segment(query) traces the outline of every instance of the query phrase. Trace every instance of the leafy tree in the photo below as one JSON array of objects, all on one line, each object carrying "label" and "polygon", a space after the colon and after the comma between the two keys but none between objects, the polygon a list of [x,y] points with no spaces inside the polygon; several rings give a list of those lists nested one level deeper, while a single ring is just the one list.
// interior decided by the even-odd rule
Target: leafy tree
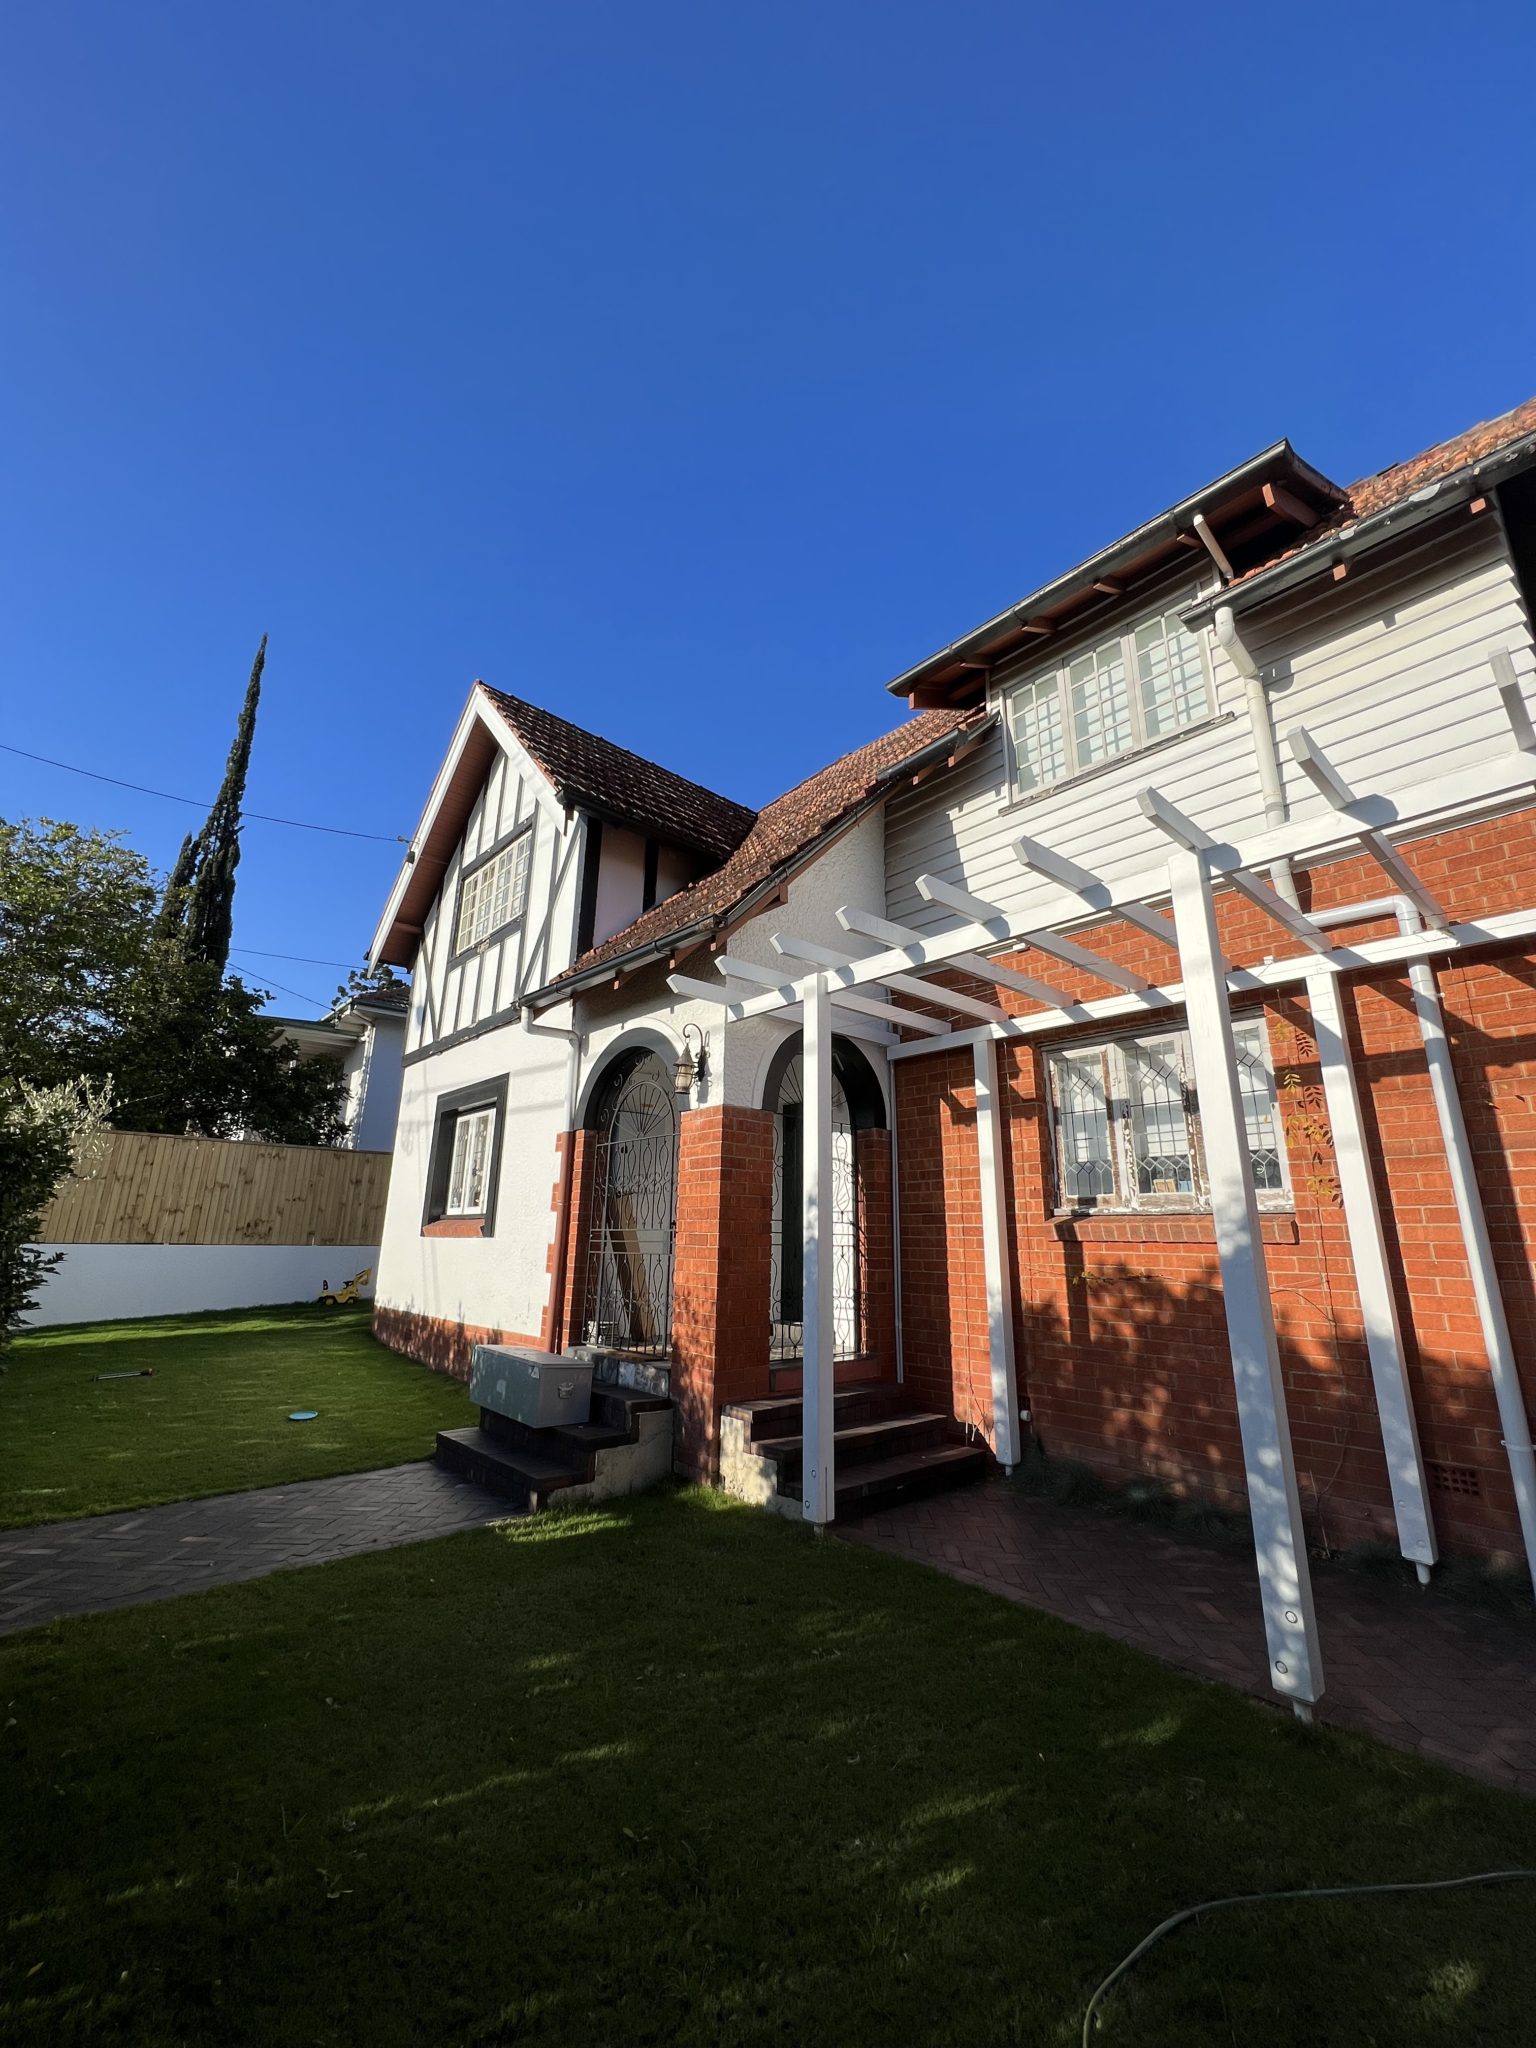
[{"label": "leafy tree", "polygon": [[188,957],[177,934],[167,933],[149,865],[112,835],[40,819],[0,825],[0,1080],[46,1088],[79,1080],[114,1083],[113,1122],[124,1128],[230,1136],[241,1133],[281,1142],[330,1144],[341,1135],[344,1086],[337,1060],[305,1061],[259,1012],[264,996],[210,962]]},{"label": "leafy tree", "polygon": [[232,937],[235,876],[240,857],[241,810],[251,754],[268,638],[263,634],[253,666],[222,783],[200,833],[185,840],[166,890],[161,929],[168,936],[175,933],[188,960],[212,964],[221,974],[226,966]]},{"label": "leafy tree", "polygon": [[333,1003],[338,1006],[350,1001],[393,994],[406,989],[410,985],[387,964],[380,963],[349,971],[345,982],[337,987]]},{"label": "leafy tree", "polygon": [[44,819],[0,822],[0,1075],[43,1087],[106,1070],[100,1054],[119,1028],[134,984],[151,950],[156,891],[150,865],[113,833],[86,831],[76,825]]},{"label": "leafy tree", "polygon": [[39,1089],[22,1082],[7,1085],[0,1097],[0,1355],[8,1348],[27,1311],[36,1306],[36,1292],[60,1261],[62,1253],[43,1254],[35,1244],[42,1216],[59,1185],[71,1175],[88,1178],[101,1156],[102,1125],[111,1101],[107,1087],[72,1082]]}]

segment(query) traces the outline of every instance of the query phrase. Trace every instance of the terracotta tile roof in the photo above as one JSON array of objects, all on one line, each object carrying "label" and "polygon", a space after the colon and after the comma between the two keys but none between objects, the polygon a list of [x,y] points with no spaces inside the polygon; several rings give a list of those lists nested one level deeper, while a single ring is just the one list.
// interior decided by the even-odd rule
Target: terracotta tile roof
[{"label": "terracotta tile roof", "polygon": [[1349,486],[1344,503],[1332,517],[1298,537],[1293,546],[1246,570],[1230,587],[1237,587],[1285,560],[1349,532],[1356,525],[1411,499],[1417,492],[1483,460],[1536,431],[1536,397],[1492,420],[1481,422],[1459,434]]},{"label": "terracotta tile roof", "polygon": [[785,863],[802,854],[875,792],[883,776],[934,742],[965,725],[985,722],[984,712],[937,709],[917,715],[889,733],[844,756],[764,807],[744,840],[723,866],[666,900],[577,960],[552,986],[707,919],[725,917]]},{"label": "terracotta tile roof", "polygon": [[755,821],[755,812],[543,709],[481,682],[477,685],[493,703],[562,797],[591,807],[668,841],[724,859],[740,845]]}]

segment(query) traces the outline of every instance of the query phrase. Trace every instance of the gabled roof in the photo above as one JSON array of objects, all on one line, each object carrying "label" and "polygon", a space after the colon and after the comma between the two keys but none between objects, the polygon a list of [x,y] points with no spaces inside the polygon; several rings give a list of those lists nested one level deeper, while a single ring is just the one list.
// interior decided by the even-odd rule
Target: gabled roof
[{"label": "gabled roof", "polygon": [[542,802],[584,809],[718,861],[740,843],[757,814],[561,718],[477,681],[472,687],[370,946],[369,959],[399,967],[411,966],[426,918],[505,735],[523,748],[550,787]]},{"label": "gabled roof", "polygon": [[548,986],[524,999],[534,1008],[567,998],[582,984],[604,978],[619,964],[667,952],[687,935],[715,930],[750,910],[753,898],[769,894],[837,830],[884,796],[893,780],[914,770],[926,754],[943,760],[965,729],[967,737],[993,723],[990,713],[941,710],[920,714],[889,733],[845,755],[762,809],[747,835],[724,865],[655,907],[586,954]]},{"label": "gabled roof", "polygon": [[1351,484],[1333,515],[1297,537],[1293,545],[1247,567],[1219,592],[1212,594],[1187,614],[1192,623],[1201,623],[1215,603],[1225,601],[1228,592],[1240,591],[1245,599],[1285,584],[1304,569],[1311,570],[1315,557],[1329,558],[1380,538],[1377,527],[1399,533],[1410,516],[1432,517],[1445,507],[1454,484],[1464,484],[1469,497],[1485,465],[1508,470],[1515,458],[1536,456],[1536,397],[1491,420],[1480,423],[1409,458]]},{"label": "gabled roof", "polygon": [[597,812],[617,822],[719,860],[733,852],[752,828],[755,812],[540,707],[480,683],[535,762],[547,776],[563,804]]}]

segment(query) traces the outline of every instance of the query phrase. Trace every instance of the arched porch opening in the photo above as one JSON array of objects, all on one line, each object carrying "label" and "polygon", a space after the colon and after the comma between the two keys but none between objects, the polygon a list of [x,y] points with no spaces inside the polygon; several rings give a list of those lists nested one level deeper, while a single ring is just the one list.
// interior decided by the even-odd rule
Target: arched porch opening
[{"label": "arched porch opening", "polygon": [[642,1044],[619,1052],[596,1076],[586,1095],[583,1120],[589,1181],[579,1314],[575,1322],[578,1341],[634,1358],[666,1361],[671,1355],[673,1270],[676,1229],[679,1110],[670,1065],[652,1048]]}]

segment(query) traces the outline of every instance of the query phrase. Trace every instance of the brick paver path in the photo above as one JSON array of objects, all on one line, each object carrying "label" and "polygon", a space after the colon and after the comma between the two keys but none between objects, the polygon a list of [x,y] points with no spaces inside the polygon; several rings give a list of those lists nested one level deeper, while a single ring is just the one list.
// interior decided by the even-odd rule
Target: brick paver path
[{"label": "brick paver path", "polygon": [[[999,1479],[841,1525],[846,1538],[921,1563],[1141,1649],[1185,1670],[1272,1700],[1253,1557],[1182,1540],[1126,1518],[1026,1497]],[[1313,1575],[1326,1687],[1317,1718],[1351,1727],[1507,1787],[1536,1795],[1536,1622],[1462,1606],[1428,1590],[1321,1569]]]},{"label": "brick paver path", "polygon": [[64,1616],[124,1607],[253,1578],[287,1567],[317,1563],[417,1541],[507,1518],[509,1506],[474,1485],[427,1462],[0,1533],[0,1635]]}]

